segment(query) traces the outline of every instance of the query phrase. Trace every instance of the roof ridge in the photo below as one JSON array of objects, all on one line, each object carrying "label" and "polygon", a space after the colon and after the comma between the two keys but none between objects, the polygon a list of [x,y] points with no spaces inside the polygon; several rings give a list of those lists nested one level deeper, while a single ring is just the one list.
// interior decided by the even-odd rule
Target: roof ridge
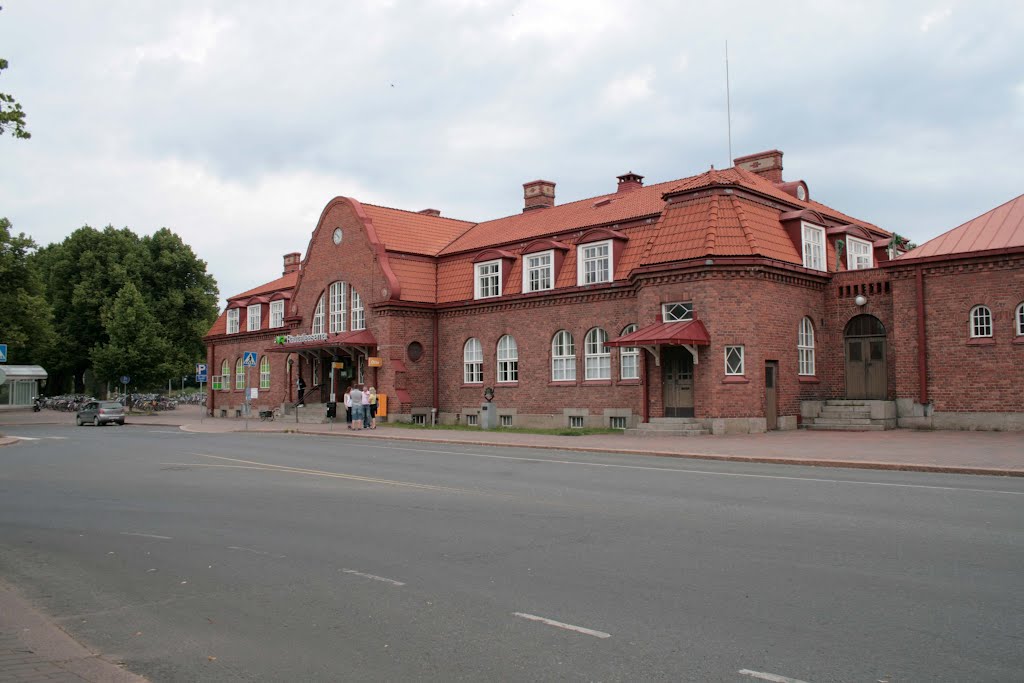
[{"label": "roof ridge", "polygon": [[717,238],[719,206],[718,195],[714,193],[710,199],[707,215],[707,226],[705,234],[705,250],[707,254],[714,254]]},{"label": "roof ridge", "polygon": [[470,220],[461,219],[438,215],[426,214],[416,211],[381,205],[359,201],[361,205],[366,206],[416,215],[426,218],[434,219],[438,219],[463,223],[468,223],[472,225],[480,224]]},{"label": "roof ridge", "polygon": [[731,202],[736,213],[740,224],[753,255],[759,253],[760,249],[756,236],[748,223],[745,211],[738,199],[735,195],[731,195]]}]

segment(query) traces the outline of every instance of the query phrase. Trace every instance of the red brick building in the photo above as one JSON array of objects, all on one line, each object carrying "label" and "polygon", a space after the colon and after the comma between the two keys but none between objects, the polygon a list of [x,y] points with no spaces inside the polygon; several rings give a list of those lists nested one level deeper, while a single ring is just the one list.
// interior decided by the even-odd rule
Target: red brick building
[{"label": "red brick building", "polygon": [[[543,180],[525,183],[523,213],[479,223],[450,219],[431,209],[411,213],[339,197],[327,203],[304,254],[287,254],[283,277],[228,299],[228,306],[207,335],[211,388],[208,405],[214,415],[233,415],[245,402],[243,388],[258,387],[254,409],[294,403],[300,375],[307,386],[306,404],[327,402],[353,381],[374,385],[388,397],[390,419],[478,423],[485,387],[494,391],[490,410],[504,426],[599,426],[717,433],[793,429],[801,422],[816,428],[885,428],[903,425],[999,428],[1022,427],[1024,375],[1024,199],[1020,198],[896,259],[892,233],[814,201],[806,182],[782,180],[782,153],[775,150],[737,159],[734,167],[649,186],[636,173],[623,174],[609,194],[556,206],[555,183]],[[257,351],[257,368],[243,368],[242,352]]]}]

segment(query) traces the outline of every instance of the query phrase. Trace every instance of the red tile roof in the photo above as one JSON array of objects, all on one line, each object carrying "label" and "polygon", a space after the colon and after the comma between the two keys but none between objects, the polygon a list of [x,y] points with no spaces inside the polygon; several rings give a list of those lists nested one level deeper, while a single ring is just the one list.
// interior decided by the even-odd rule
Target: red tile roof
[{"label": "red tile roof", "polygon": [[634,347],[648,345],[692,344],[699,345],[710,345],[710,338],[706,328],[701,321],[696,319],[690,321],[660,322],[649,325],[629,334],[608,341],[605,345],[613,347]]},{"label": "red tile roof", "polygon": [[388,250],[393,251],[435,256],[446,246],[473,226],[472,222],[441,217],[368,204],[362,204],[363,209],[372,222],[378,237]]},{"label": "red tile roof", "polygon": [[430,303],[436,301],[437,273],[437,265],[431,262],[409,259],[404,259],[398,254],[390,254],[389,261],[391,268],[401,284],[401,299],[405,301],[426,302]]},{"label": "red tile roof", "polygon": [[231,301],[263,294],[268,294],[276,291],[288,289],[293,289],[296,283],[298,275],[298,271],[293,271],[277,279],[236,295],[229,297]]},{"label": "red tile roof", "polygon": [[937,237],[898,257],[898,262],[914,259],[993,250],[1024,247],[1024,195],[1021,195]]}]

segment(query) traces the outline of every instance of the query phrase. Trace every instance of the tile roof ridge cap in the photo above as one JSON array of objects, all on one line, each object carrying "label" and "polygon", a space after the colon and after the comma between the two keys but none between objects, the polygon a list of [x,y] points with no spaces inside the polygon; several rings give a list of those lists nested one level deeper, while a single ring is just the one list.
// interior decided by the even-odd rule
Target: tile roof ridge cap
[{"label": "tile roof ridge cap", "polygon": [[711,196],[706,215],[707,223],[705,234],[705,254],[713,254],[716,246],[717,236],[719,205],[718,195],[715,194]]},{"label": "tile roof ridge cap", "polygon": [[739,220],[740,225],[746,238],[752,254],[758,253],[760,248],[754,231],[750,228],[745,211],[736,195],[730,195],[731,202]]}]

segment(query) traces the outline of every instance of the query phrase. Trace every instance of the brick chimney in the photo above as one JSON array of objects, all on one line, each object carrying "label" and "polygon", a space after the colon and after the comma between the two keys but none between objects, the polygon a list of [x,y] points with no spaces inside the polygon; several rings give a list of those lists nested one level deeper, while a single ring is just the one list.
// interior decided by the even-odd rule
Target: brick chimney
[{"label": "brick chimney", "polygon": [[617,177],[618,181],[617,191],[619,193],[632,191],[641,188],[643,185],[643,176],[634,173],[631,171],[626,174],[621,175]]},{"label": "brick chimney", "polygon": [[283,276],[299,270],[300,264],[301,254],[297,252],[284,254],[284,267]]},{"label": "brick chimney", "polygon": [[737,158],[733,161],[735,166],[753,172],[774,183],[781,183],[783,167],[782,160],[783,152],[776,150],[770,150]]},{"label": "brick chimney", "polygon": [[437,209],[428,208],[418,211],[417,213],[430,216],[436,217],[440,217],[441,211]]},{"label": "brick chimney", "polygon": [[524,212],[531,210],[545,208],[552,208],[555,204],[555,183],[550,181],[542,180],[536,180],[523,184],[525,205],[523,211]]}]

